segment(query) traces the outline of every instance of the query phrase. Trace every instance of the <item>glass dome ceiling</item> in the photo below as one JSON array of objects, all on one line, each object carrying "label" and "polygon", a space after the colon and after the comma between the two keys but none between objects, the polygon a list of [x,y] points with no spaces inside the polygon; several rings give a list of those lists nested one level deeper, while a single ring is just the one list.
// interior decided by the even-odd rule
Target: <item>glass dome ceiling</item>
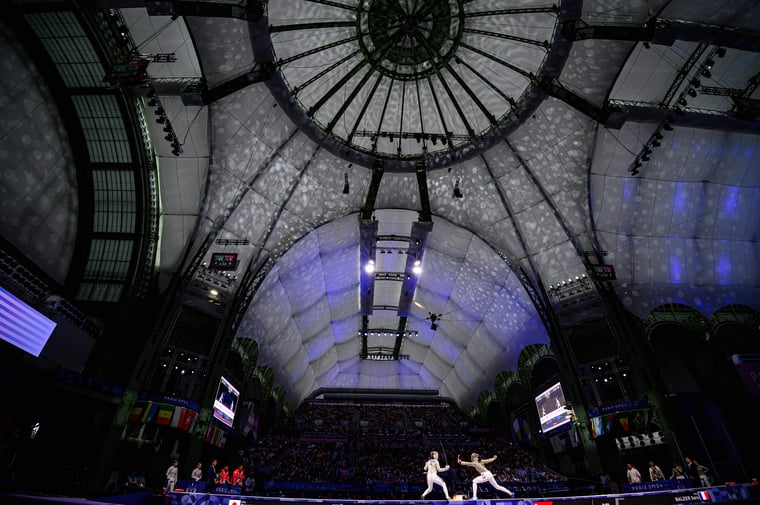
[{"label": "glass dome ceiling", "polygon": [[[512,127],[549,55],[559,16],[559,7],[535,0],[511,2],[508,8],[496,0],[350,0],[345,2],[282,0],[268,4],[269,40],[260,44],[258,54],[271,51],[279,76],[269,86],[286,86],[288,93],[274,93],[289,98],[288,114],[314,137],[334,139],[333,149],[346,158],[353,151],[379,159],[415,161],[439,157],[449,160],[476,154],[503,136],[504,130]],[[413,163],[395,166],[413,168]]]}]

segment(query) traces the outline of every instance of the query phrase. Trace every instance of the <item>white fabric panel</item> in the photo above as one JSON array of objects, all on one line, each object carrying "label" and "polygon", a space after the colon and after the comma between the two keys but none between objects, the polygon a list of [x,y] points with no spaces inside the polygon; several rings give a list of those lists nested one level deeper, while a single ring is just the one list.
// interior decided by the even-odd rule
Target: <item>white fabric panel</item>
[{"label": "white fabric panel", "polygon": [[203,64],[203,72],[210,88],[250,71],[254,64],[253,54],[250,44],[249,24],[247,20],[228,18],[210,18],[186,17],[185,20],[194,38],[197,52]]},{"label": "white fabric panel", "polygon": [[597,39],[586,39],[573,44],[570,57],[563,69],[559,80],[561,84],[595,105],[602,106],[607,98],[611,87],[616,77],[621,64],[625,61],[634,42]]},{"label": "white fabric panel", "polygon": [[638,43],[633,49],[630,56],[620,70],[620,74],[610,94],[610,98],[620,100],[640,101],[650,103],[657,103],[667,92],[677,73],[697,46],[697,43],[677,40],[670,46],[651,44],[649,49]]}]

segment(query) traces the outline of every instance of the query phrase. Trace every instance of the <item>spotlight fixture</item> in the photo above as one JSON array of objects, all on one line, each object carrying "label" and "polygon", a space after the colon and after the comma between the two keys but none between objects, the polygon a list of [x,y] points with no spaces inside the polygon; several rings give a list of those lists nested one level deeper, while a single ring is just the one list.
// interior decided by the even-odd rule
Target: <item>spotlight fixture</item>
[{"label": "spotlight fixture", "polygon": [[646,153],[642,155],[641,158],[642,161],[650,161],[650,158],[648,153]]},{"label": "spotlight fixture", "polygon": [[705,60],[704,64],[707,69],[711,69],[714,64],[714,60],[710,59],[712,58],[707,58],[709,59]]},{"label": "spotlight fixture", "polygon": [[462,193],[459,185],[460,181],[458,177],[455,183],[455,184],[453,192],[453,197],[459,199],[463,198],[463,194]]},{"label": "spotlight fixture", "polygon": [[688,103],[685,98],[682,97],[678,100],[678,104],[682,106],[684,106],[688,105]]},{"label": "spotlight fixture", "polygon": [[690,80],[690,84],[695,88],[699,88],[701,86],[701,82],[698,78],[694,78]]},{"label": "spotlight fixture", "polygon": [[716,51],[716,55],[720,58],[722,58],[726,55],[726,51],[725,47],[718,47]]},{"label": "spotlight fixture", "polygon": [[654,147],[660,147],[661,145],[661,143],[657,140],[656,139],[652,141],[651,145]]},{"label": "spotlight fixture", "polygon": [[162,115],[163,116],[159,116],[156,120],[157,123],[162,124],[166,123],[167,119],[167,117]]},{"label": "spotlight fixture", "polygon": [[367,263],[364,268],[365,272],[369,274],[373,274],[375,271],[375,261],[370,259]]},{"label": "spotlight fixture", "polygon": [[659,131],[655,133],[654,136],[656,139],[660,140],[664,138],[664,136]]},{"label": "spotlight fixture", "polygon": [[702,70],[701,75],[706,78],[711,78],[712,76],[712,75],[709,69],[706,68]]},{"label": "spotlight fixture", "polygon": [[415,259],[414,265],[412,270],[415,275],[419,275],[420,274],[422,270],[421,266],[421,262],[418,258],[416,261]]},{"label": "spotlight fixture", "polygon": [[148,101],[147,105],[151,107],[155,107],[159,104],[158,100],[154,97]]},{"label": "spotlight fixture", "polygon": [[692,97],[696,97],[697,96],[697,92],[694,88],[690,88],[687,92],[688,95]]},{"label": "spotlight fixture", "polygon": [[344,184],[342,192],[344,194],[349,194],[349,183],[348,174],[346,171],[344,174]]},{"label": "spotlight fixture", "polygon": [[157,116],[161,116],[165,114],[165,112],[163,108],[159,106],[156,109],[154,112]]},{"label": "spotlight fixture", "polygon": [[666,122],[666,123],[663,124],[663,130],[668,131],[673,131],[673,127],[670,125],[671,124]]}]

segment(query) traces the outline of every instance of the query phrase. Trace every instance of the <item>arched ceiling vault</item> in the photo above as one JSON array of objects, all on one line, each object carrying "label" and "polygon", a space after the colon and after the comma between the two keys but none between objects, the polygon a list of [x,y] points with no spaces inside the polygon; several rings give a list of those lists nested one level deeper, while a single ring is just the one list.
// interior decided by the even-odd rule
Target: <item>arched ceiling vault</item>
[{"label": "arched ceiling vault", "polygon": [[[639,316],[664,303],[683,303],[706,315],[728,304],[742,304],[759,311],[760,195],[758,112],[760,61],[760,8],[752,1],[666,0],[521,1],[343,0],[279,0],[240,7],[218,2],[170,1],[177,18],[131,7],[119,9],[143,53],[177,53],[177,62],[149,66],[151,79],[190,77],[207,86],[195,96],[162,95],[162,103],[185,145],[179,158],[157,140],[163,211],[161,270],[168,274],[181,270],[184,257],[207,261],[209,252],[237,252],[240,275],[269,261],[272,267],[243,316],[237,337],[257,340],[260,361],[277,371],[275,380],[295,402],[322,387],[363,387],[434,390],[471,405],[502,370],[517,371],[517,357],[526,345],[548,343],[547,333],[515,271],[527,271],[534,286],[548,286],[586,272],[583,251],[604,250],[617,272],[616,291],[626,307]],[[407,248],[413,224],[428,214],[432,222],[409,315],[400,316],[392,310],[401,295],[398,280],[375,281],[373,313],[361,310],[360,215],[376,219],[379,233],[397,239],[371,245],[386,274],[407,274],[397,253]],[[372,327],[416,330],[405,338],[399,352],[409,358],[384,362],[363,359],[359,330]],[[422,199],[416,170],[423,170],[427,197]],[[379,184],[372,184],[373,167],[383,169]],[[439,328],[432,331],[430,314],[440,315]],[[152,126],[154,139],[163,137],[160,126]],[[371,347],[395,347],[395,339]]]},{"label": "arched ceiling vault", "polygon": [[[473,402],[475,390],[490,388],[497,372],[516,369],[516,357],[525,345],[546,343],[548,337],[523,288],[494,249],[547,286],[587,271],[579,252],[602,248],[619,271],[621,298],[634,313],[647,310],[646,295],[692,297],[711,257],[705,253],[700,266],[684,264],[692,289],[648,273],[637,283],[636,273],[675,267],[662,248],[721,248],[740,257],[743,272],[757,262],[757,229],[747,221],[736,245],[721,245],[724,238],[707,233],[704,242],[673,227],[679,211],[692,228],[720,211],[706,195],[705,206],[686,213],[662,191],[712,190],[710,183],[690,182],[687,168],[702,163],[725,181],[726,172],[747,173],[734,198],[751,214],[759,186],[736,157],[730,164],[696,149],[710,138],[730,143],[733,134],[675,123],[668,149],[656,151],[644,174],[633,178],[628,171],[656,122],[642,111],[668,110],[663,100],[671,87],[687,83],[679,75],[698,41],[642,44],[643,37],[662,37],[666,24],[682,20],[702,24],[710,38],[722,34],[720,16],[697,3],[670,2],[657,16],[657,28],[644,32],[633,30],[654,17],[646,2],[563,2],[558,6],[527,0],[518,4],[484,0],[431,5],[402,1],[390,8],[381,2],[278,2],[265,5],[264,17],[256,19],[185,17],[211,89],[258,68],[275,68],[271,79],[249,84],[208,104],[212,161],[202,231],[222,238],[249,240],[238,250],[243,264],[255,269],[265,257],[278,259],[242,319],[238,336],[258,339],[263,361],[284,372],[276,377],[295,401],[322,387],[432,388],[463,403]],[[377,226],[407,235],[423,206],[414,170],[423,162],[433,223],[411,312],[403,327],[392,310],[377,310],[363,322],[360,307],[359,218],[371,187],[372,171],[379,161],[384,173],[373,193]],[[362,343],[357,332],[363,328],[410,329],[419,333],[403,340],[402,354],[410,358],[388,363],[361,360]],[[729,50],[713,72],[715,84],[740,89],[760,68],[755,53]],[[521,301],[495,324],[473,293],[492,293]],[[757,302],[757,279],[737,273],[730,281],[742,286],[733,291],[715,286],[715,304],[735,296]],[[397,284],[375,281],[375,305],[392,307],[399,296]],[[730,117],[728,107],[719,108],[712,94],[686,113]],[[483,255],[455,247],[457,235],[487,246]],[[738,144],[752,146],[758,137],[750,123],[739,121],[748,132],[737,135]],[[445,314],[437,331],[430,330],[429,314]],[[404,249],[405,243],[384,243],[387,251]],[[645,211],[641,204],[648,199],[662,207]],[[370,347],[393,347],[395,340],[388,339]],[[456,186],[464,198],[452,197]]]}]

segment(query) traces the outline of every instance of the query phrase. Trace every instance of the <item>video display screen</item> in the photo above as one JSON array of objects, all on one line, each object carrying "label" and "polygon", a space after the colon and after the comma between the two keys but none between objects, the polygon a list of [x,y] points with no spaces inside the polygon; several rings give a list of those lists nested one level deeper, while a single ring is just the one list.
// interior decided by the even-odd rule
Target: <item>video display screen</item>
[{"label": "video display screen", "polygon": [[541,430],[545,433],[571,422],[572,420],[571,412],[567,409],[564,395],[561,384],[558,382],[553,385],[535,397],[535,401],[541,424]]},{"label": "video display screen", "polygon": [[233,427],[233,423],[238,404],[240,393],[224,376],[221,376],[220,383],[214,400],[213,409],[213,416],[229,427]]},{"label": "video display screen", "polygon": [[222,270],[236,270],[238,263],[238,253],[212,253],[210,260],[209,268],[213,269]]},{"label": "video display screen", "polygon": [[8,291],[0,287],[0,338],[34,356],[38,357],[47,343],[56,326],[55,323]]}]

